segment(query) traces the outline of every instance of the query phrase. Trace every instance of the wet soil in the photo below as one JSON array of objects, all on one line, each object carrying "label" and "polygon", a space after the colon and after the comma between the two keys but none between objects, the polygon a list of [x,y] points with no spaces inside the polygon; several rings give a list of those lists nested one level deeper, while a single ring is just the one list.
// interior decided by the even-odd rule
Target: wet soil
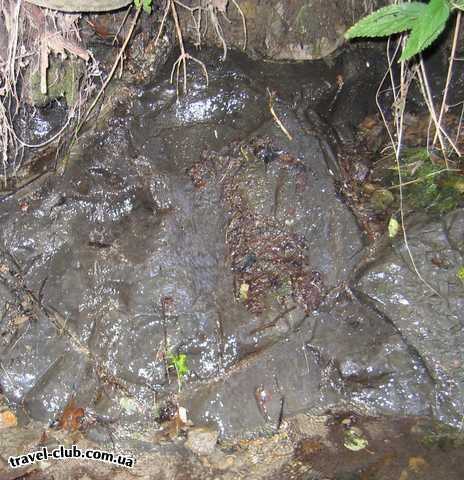
[{"label": "wet soil", "polygon": [[[445,458],[450,478],[459,478],[458,440],[442,440],[450,450],[422,445],[424,436],[413,430],[426,418],[434,417],[458,428],[462,419],[461,285],[455,276],[462,259],[462,209],[440,219],[427,216],[411,225],[417,257],[438,250],[449,259],[449,268],[434,270],[425,257],[420,266],[439,286],[442,298],[429,294],[411,272],[401,241],[381,243],[374,256],[366,245],[366,236],[337,188],[344,180],[339,150],[354,139],[353,127],[373,108],[365,101],[354,107],[359,91],[341,87],[340,74],[355,86],[367,60],[363,56],[337,59],[331,67],[322,62],[309,65],[274,65],[255,63],[237,54],[221,65],[215,51],[203,54],[211,79],[207,88],[201,71],[192,66],[189,93],[179,99],[167,71],[154,86],[125,86],[113,99],[114,113],[80,138],[63,176],[46,175],[39,184],[4,197],[0,205],[0,267],[1,359],[0,384],[6,407],[14,412],[33,446],[39,442],[44,428],[56,443],[71,439],[136,453],[142,466],[153,463],[145,478],[218,478],[432,478]],[[183,440],[201,425],[219,434],[220,446],[208,455],[189,456]],[[369,444],[354,452],[342,444],[351,429]],[[1,446],[14,445],[17,453],[27,448],[6,428]],[[374,92],[381,67],[373,59],[366,75]],[[292,141],[271,116],[268,88],[273,94],[273,109],[292,137]],[[105,478],[83,469],[74,478]]]}]

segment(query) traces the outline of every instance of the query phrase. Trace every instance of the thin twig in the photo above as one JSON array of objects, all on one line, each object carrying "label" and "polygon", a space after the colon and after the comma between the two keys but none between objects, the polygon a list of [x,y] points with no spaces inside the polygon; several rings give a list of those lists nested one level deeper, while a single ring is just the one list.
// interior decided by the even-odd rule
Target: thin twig
[{"label": "thin twig", "polygon": [[458,143],[460,136],[462,124],[464,117],[464,101],[461,110],[461,112],[458,124],[455,140],[456,143]]},{"label": "thin twig", "polygon": [[232,2],[239,12],[240,15],[242,19],[242,21],[244,36],[243,51],[245,51],[247,47],[247,39],[248,35],[247,32],[246,19],[244,14],[241,8],[237,2],[236,0],[232,0]]},{"label": "thin twig", "polygon": [[[388,69],[383,78],[377,90],[376,97],[376,102],[384,124],[389,136],[392,147],[395,153],[395,161],[397,166],[399,181],[399,185],[400,213],[404,244],[414,270],[419,279],[423,283],[434,293],[441,297],[441,296],[422,276],[417,267],[409,245],[408,238],[405,226],[403,188],[404,184],[402,178],[400,158],[404,128],[404,113],[406,104],[407,94],[411,79],[405,79],[406,71],[411,72],[406,67],[405,62],[401,62],[400,71],[400,83],[398,93],[393,73],[392,67],[396,57],[405,41],[405,37],[403,35],[398,41],[393,56],[390,56],[390,40],[387,45]],[[389,75],[394,98],[396,134],[396,142],[394,136],[390,129],[379,100],[382,86]]]},{"label": "thin twig", "polygon": [[126,22],[132,8],[132,4],[130,4],[121,23],[120,24],[114,36],[112,43],[113,45],[118,42],[118,37],[122,29]]},{"label": "thin twig", "polygon": [[432,119],[435,125],[445,161],[446,166],[448,167],[448,161],[445,142],[443,137],[444,135],[457,154],[458,156],[462,156],[458,148],[439,123],[437,117],[433,103],[433,99],[428,81],[424,62],[422,56],[420,56],[420,68],[418,76],[423,96],[429,110]]},{"label": "thin twig", "polygon": [[[454,61],[456,50],[460,29],[461,16],[461,12],[459,9],[456,16],[456,20],[453,39],[452,48],[449,61],[447,76],[441,107],[438,120],[438,124],[441,125],[442,120],[446,107],[446,102],[450,84],[451,80]],[[433,146],[436,143],[438,135],[438,130],[436,130],[433,142]]]},{"label": "thin twig", "polygon": [[141,8],[137,9],[130,28],[125,40],[114,63],[112,68],[107,78],[100,89],[94,100],[83,116],[78,126],[77,126],[74,134],[76,137],[90,114],[100,99],[106,88],[112,79],[114,75],[120,61],[126,49],[136,25],[136,24],[141,13]]},{"label": "thin twig", "polygon": [[416,183],[423,181],[427,178],[428,178],[447,172],[463,172],[463,170],[459,169],[453,169],[445,168],[438,171],[430,173],[414,180],[398,184],[399,185],[394,185],[388,188],[389,190],[399,188]]},{"label": "thin twig", "polygon": [[274,102],[274,94],[267,87],[267,92],[269,96],[269,106],[270,112],[272,115],[277,124],[290,141],[294,140],[293,139],[292,135],[291,135],[276,114],[273,106]]},{"label": "thin twig", "polygon": [[[406,104],[408,87],[409,83],[405,82],[405,72],[406,66],[404,61],[401,62],[400,87],[400,97],[402,98],[401,107],[397,112],[397,144],[395,150],[395,159],[398,169],[399,185],[400,207],[401,228],[402,228],[404,244],[411,262],[414,271],[422,283],[428,287],[432,292],[441,297],[440,293],[431,286],[423,277],[418,269],[411,250],[409,244],[408,238],[405,226],[404,208],[403,187],[402,175],[400,163],[400,157],[402,145],[402,139],[404,131],[404,113]],[[405,38],[403,37],[402,41],[404,42]]]},{"label": "thin twig", "polygon": [[[390,81],[392,86],[391,90],[393,91],[394,101],[395,105],[397,102],[397,98],[395,88],[395,83],[392,70],[392,66],[399,51],[401,46],[401,41],[399,40],[396,47],[392,57],[390,57],[390,38],[387,43],[387,47],[388,68],[385,74],[380,83],[376,93],[376,103],[389,137],[392,146],[394,151],[396,150],[395,141],[382,108],[380,104],[380,94],[384,92],[381,89],[385,82],[388,76],[390,76]],[[389,91],[391,89],[386,89],[385,92]]]}]

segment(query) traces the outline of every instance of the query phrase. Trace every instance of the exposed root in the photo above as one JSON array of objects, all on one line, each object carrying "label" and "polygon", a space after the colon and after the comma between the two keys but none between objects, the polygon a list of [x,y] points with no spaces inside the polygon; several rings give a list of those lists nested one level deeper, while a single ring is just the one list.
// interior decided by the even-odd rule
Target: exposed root
[{"label": "exposed root", "polygon": [[18,48],[21,28],[20,13],[21,6],[19,2],[5,0],[2,4],[2,12],[4,19],[6,29],[9,33],[8,38],[7,52],[5,57],[0,56],[0,94],[1,98],[0,109],[0,146],[2,158],[3,181],[6,187],[7,177],[7,171],[10,163],[15,164],[17,159],[20,154],[20,148],[17,143],[16,138],[12,124],[14,114],[18,112],[19,104],[17,86],[21,65],[18,60],[23,61],[22,55],[18,57]]},{"label": "exposed root", "polygon": [[177,3],[176,0],[169,0],[169,4],[172,16],[174,20],[176,34],[181,54],[173,65],[171,73],[171,84],[173,81],[175,71],[176,73],[176,83],[177,93],[179,96],[179,82],[180,70],[182,67],[183,83],[183,93],[186,93],[187,89],[187,61],[191,60],[200,65],[205,75],[207,86],[209,82],[207,70],[204,63],[187,53],[185,50],[182,31],[179,20],[175,4]]},{"label": "exposed root", "polygon": [[[6,38],[8,46],[6,56],[0,59],[0,94],[1,98],[0,115],[0,141],[2,160],[2,180],[6,188],[8,178],[15,176],[20,169],[25,150],[39,148],[60,140],[73,122],[78,119],[81,107],[91,93],[93,77],[99,74],[98,68],[90,53],[79,45],[80,41],[79,32],[76,23],[80,15],[62,14],[42,9],[34,5],[13,0],[3,0],[2,5],[2,14],[8,34]],[[16,118],[24,105],[28,84],[24,81],[26,69],[31,74],[37,70],[40,78],[40,92],[45,95],[49,89],[47,74],[50,52],[64,59],[70,54],[86,61],[87,67],[76,102],[69,107],[69,114],[62,127],[47,140],[37,143],[31,143],[21,138],[14,125]],[[20,92],[19,88],[19,80],[23,81]]]},{"label": "exposed root", "polygon": [[237,2],[236,0],[232,0],[232,2],[239,12],[240,15],[242,20],[243,34],[244,32],[243,50],[245,51],[247,47],[247,41],[248,35],[245,16],[241,8]]},{"label": "exposed root", "polygon": [[[230,23],[226,15],[226,11],[229,3],[229,0],[198,0],[198,4],[193,7],[187,5],[179,0],[173,0],[173,2],[190,12],[197,38],[195,45],[199,48],[202,39],[206,34],[208,29],[208,25],[211,24],[223,50],[222,61],[226,60],[228,48],[224,35],[222,26],[219,18],[220,16]],[[231,0],[232,3],[237,10],[241,18],[244,38],[243,43],[243,50],[246,50],[248,33],[246,23],[246,19],[242,9],[236,0]]]}]

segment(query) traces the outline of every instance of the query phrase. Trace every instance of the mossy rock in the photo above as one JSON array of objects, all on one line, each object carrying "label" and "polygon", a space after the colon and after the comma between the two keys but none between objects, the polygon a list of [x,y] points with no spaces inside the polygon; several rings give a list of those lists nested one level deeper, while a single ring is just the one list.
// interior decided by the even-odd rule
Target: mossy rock
[{"label": "mossy rock", "polygon": [[65,99],[68,106],[74,105],[78,99],[79,89],[79,82],[84,72],[84,67],[81,60],[71,58],[63,61],[57,57],[50,57],[50,66],[47,70],[47,94],[42,93],[40,87],[41,80],[39,71],[32,73],[30,79],[30,89],[31,103],[38,107],[42,107],[57,99]]}]

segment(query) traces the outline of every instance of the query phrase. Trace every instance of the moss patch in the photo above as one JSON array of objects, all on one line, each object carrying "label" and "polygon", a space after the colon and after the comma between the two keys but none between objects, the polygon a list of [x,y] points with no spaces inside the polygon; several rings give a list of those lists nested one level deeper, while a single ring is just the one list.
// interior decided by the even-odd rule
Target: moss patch
[{"label": "moss patch", "polygon": [[37,71],[32,74],[30,83],[32,104],[39,107],[44,106],[54,100],[64,98],[69,106],[76,103],[79,89],[79,81],[83,73],[83,69],[82,62],[72,59],[64,61],[50,57],[50,66],[47,71],[47,93],[43,94],[40,90],[40,72]]}]

